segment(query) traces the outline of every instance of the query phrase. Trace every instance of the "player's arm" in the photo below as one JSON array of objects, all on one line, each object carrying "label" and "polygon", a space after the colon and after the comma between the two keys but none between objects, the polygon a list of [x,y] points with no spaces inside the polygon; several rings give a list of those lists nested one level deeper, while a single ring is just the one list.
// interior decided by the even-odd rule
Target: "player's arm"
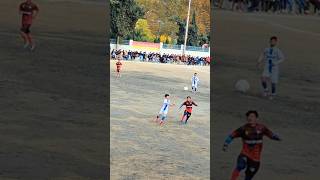
[{"label": "player's arm", "polygon": [[261,53],[258,59],[257,64],[257,68],[260,68],[264,57],[264,53],[265,52]]},{"label": "player's arm", "polygon": [[224,142],[223,147],[223,151],[226,151],[230,143],[231,144],[233,140],[234,139],[240,137],[242,133],[243,129],[242,127],[241,127],[237,129],[232,132],[232,133],[228,135]]},{"label": "player's arm", "polygon": [[33,19],[36,18],[39,12],[39,9],[37,5],[35,5],[34,8],[33,12],[34,12],[32,19],[33,17]]},{"label": "player's arm", "polygon": [[193,100],[192,103],[193,105],[198,106]]},{"label": "player's arm", "polygon": [[277,65],[281,63],[285,60],[283,53],[279,50],[278,57],[278,62],[277,60],[276,65]]},{"label": "player's arm", "polygon": [[264,127],[263,134],[273,140],[280,141],[281,141],[280,137],[276,134],[274,133],[266,127]]},{"label": "player's arm", "polygon": [[21,3],[19,6],[19,14],[22,15],[23,14],[22,5]]},{"label": "player's arm", "polygon": [[181,104],[179,108],[179,111],[185,104],[185,102]]}]

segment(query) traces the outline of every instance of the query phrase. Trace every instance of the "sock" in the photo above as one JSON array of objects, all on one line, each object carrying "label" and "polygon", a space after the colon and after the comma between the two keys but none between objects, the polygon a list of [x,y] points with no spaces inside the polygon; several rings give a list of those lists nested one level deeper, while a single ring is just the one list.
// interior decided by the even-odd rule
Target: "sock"
[{"label": "sock", "polygon": [[264,81],[262,81],[262,84],[264,91],[267,91],[267,83]]},{"label": "sock", "polygon": [[275,95],[276,93],[276,84],[274,83],[272,83],[272,95]]},{"label": "sock", "polygon": [[238,169],[235,169],[232,174],[231,180],[237,180],[240,174],[240,171],[236,170]]}]

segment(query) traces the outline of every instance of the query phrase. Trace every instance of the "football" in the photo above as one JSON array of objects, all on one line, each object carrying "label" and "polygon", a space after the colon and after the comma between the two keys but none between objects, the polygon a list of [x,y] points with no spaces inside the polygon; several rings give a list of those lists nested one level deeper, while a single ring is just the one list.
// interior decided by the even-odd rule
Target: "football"
[{"label": "football", "polygon": [[250,85],[248,81],[243,79],[240,79],[242,80],[238,80],[235,84],[235,87],[236,91],[244,93],[248,91],[250,89]]}]

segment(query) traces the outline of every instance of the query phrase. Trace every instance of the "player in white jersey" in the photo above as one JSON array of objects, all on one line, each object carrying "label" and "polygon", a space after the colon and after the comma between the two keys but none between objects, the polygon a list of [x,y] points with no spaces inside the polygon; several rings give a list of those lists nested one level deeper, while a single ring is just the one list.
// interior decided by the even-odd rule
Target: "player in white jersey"
[{"label": "player in white jersey", "polygon": [[168,113],[169,109],[170,106],[174,106],[176,104],[171,104],[169,97],[169,94],[165,94],[164,99],[164,101],[159,113],[156,118],[156,122],[159,123],[160,123],[160,125],[164,124],[165,121]]},{"label": "player in white jersey", "polygon": [[196,74],[195,72],[191,79],[192,91],[193,92],[195,93],[196,92],[198,88],[198,84],[200,80],[199,79],[197,76],[197,72]]},{"label": "player in white jersey", "polygon": [[[260,66],[264,64],[264,69],[263,71],[261,80],[262,86],[264,90],[263,95],[266,96],[271,95],[270,98],[271,100],[276,94],[276,84],[278,83],[279,77],[279,66],[284,60],[284,56],[280,49],[276,47],[278,41],[277,37],[274,36],[270,38],[270,47],[265,49],[258,59],[258,67],[262,67]],[[268,84],[270,81],[271,83],[271,94],[269,93]]]}]

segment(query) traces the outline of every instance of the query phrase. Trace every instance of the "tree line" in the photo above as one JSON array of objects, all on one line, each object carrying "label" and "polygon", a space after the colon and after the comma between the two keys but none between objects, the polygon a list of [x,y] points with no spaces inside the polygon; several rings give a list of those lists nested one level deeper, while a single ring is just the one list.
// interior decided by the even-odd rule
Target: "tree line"
[{"label": "tree line", "polygon": [[[110,0],[111,16],[111,38],[117,39],[118,42],[122,39],[132,39],[137,41],[156,42],[162,42],[168,44],[183,44],[184,42],[186,19],[188,7],[188,0]],[[209,32],[210,32],[210,0],[192,0],[191,13],[188,32],[187,46],[200,46],[204,44],[208,44],[210,40]]]}]

